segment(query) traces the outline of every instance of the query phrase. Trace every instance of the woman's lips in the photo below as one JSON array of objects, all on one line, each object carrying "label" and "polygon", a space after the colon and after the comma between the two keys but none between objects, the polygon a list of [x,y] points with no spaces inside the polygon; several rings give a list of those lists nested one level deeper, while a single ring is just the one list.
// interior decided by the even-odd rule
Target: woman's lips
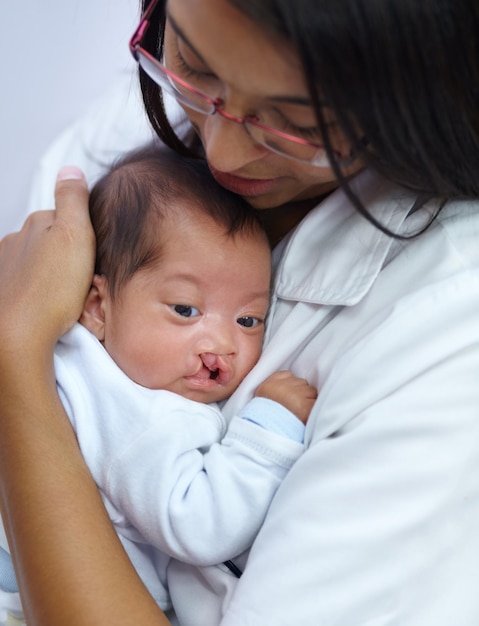
[{"label": "woman's lips", "polygon": [[240,177],[210,168],[214,177],[219,184],[230,191],[242,196],[256,196],[270,192],[276,183],[277,179],[253,179]]}]

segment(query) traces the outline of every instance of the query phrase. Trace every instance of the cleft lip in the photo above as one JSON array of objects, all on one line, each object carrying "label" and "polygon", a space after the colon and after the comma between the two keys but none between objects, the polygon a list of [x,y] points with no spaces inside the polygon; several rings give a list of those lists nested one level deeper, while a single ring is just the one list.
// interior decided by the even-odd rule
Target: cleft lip
[{"label": "cleft lip", "polygon": [[207,368],[210,372],[209,378],[221,385],[227,384],[232,379],[232,369],[228,358],[222,355],[217,355],[213,353],[203,353],[199,355],[205,368]]}]

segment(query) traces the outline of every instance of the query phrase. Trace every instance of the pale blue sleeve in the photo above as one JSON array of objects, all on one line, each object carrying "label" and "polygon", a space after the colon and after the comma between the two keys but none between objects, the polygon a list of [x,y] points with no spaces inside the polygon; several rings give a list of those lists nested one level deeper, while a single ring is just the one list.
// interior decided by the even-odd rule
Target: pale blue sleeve
[{"label": "pale blue sleeve", "polygon": [[294,414],[281,404],[269,399],[261,397],[256,397],[249,402],[241,412],[240,416],[244,419],[257,425],[267,430],[278,434],[303,444],[304,438],[305,426]]}]

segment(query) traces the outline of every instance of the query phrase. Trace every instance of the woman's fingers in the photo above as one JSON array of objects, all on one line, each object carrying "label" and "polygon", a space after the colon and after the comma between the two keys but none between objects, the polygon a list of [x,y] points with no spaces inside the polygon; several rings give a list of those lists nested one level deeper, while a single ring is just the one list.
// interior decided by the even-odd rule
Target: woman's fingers
[{"label": "woman's fingers", "polygon": [[84,299],[90,285],[94,262],[94,236],[88,212],[88,192],[87,185],[80,171],[75,168],[66,168],[60,172],[56,190],[56,211],[40,211],[29,216],[21,230],[5,237],[0,243],[0,341],[26,347],[39,342],[44,345],[52,345],[78,318],[81,312]]},{"label": "woman's fingers", "polygon": [[58,174],[55,190],[55,204],[57,216],[57,220],[64,220],[66,224],[73,228],[77,227],[82,228],[89,227],[90,222],[88,212],[88,187],[81,170],[75,167],[68,166],[61,169]]}]

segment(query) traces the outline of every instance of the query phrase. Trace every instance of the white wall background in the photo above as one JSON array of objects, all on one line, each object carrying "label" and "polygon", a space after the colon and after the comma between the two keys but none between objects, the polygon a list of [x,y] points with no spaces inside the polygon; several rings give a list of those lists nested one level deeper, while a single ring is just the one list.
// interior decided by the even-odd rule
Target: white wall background
[{"label": "white wall background", "polygon": [[128,49],[128,40],[139,18],[139,0],[23,0],[19,2],[0,0],[0,237],[21,225],[24,217],[26,202],[34,168],[40,157],[53,139],[70,123],[86,110],[91,102],[113,86],[120,75],[131,70],[134,63]]}]

